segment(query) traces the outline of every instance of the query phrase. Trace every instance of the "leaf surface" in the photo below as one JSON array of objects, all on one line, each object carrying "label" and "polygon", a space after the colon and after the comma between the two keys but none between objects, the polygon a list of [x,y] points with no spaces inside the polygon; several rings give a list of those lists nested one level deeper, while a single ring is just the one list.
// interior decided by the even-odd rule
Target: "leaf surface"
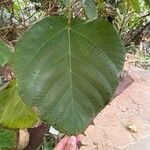
[{"label": "leaf surface", "polygon": [[16,147],[16,133],[13,131],[12,131],[5,129],[0,129],[0,149],[4,149],[2,150],[7,149],[11,149]]},{"label": "leaf surface", "polygon": [[83,0],[83,5],[85,13],[89,20],[92,20],[97,18],[98,16],[98,10],[95,4],[94,0]]},{"label": "leaf surface", "polygon": [[0,65],[3,65],[9,62],[11,55],[12,51],[11,53],[11,48],[10,48],[7,46],[6,45],[1,39],[0,41]]},{"label": "leaf surface", "polygon": [[35,113],[29,106],[26,106],[20,97],[18,93],[17,88],[14,82],[13,82],[5,89],[1,91],[0,92],[0,124],[7,127],[12,128],[25,128],[32,127],[38,120],[38,119]]},{"label": "leaf surface", "polygon": [[37,23],[23,35],[17,44],[14,60],[15,60],[14,66],[20,93],[26,103],[31,106],[37,106],[40,118],[62,132],[69,134],[76,134],[84,131],[90,122],[95,116],[100,111],[106,106],[113,94],[118,84],[118,75],[122,69],[124,58],[124,49],[118,35],[112,26],[112,25],[104,21],[96,20],[86,23],[87,22],[78,19],[72,20],[71,26],[67,26],[67,19],[60,17],[48,17]]}]

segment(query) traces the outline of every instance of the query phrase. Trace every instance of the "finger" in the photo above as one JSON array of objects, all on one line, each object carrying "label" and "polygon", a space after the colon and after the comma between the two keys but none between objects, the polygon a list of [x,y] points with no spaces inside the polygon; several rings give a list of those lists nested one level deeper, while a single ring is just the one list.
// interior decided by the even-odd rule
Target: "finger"
[{"label": "finger", "polygon": [[70,137],[66,136],[62,139],[61,140],[56,146],[54,149],[55,150],[65,150],[66,147],[68,142],[69,138]]},{"label": "finger", "polygon": [[71,136],[68,141],[68,142],[67,146],[65,150],[77,150],[77,138],[75,136]]},{"label": "finger", "polygon": [[77,137],[77,142],[80,142],[84,137],[85,139],[85,135],[81,134],[80,133]]},{"label": "finger", "polygon": [[79,150],[81,146],[83,146],[82,142],[80,141],[85,138],[85,135],[81,134],[80,134],[78,135],[77,136],[77,146]]}]

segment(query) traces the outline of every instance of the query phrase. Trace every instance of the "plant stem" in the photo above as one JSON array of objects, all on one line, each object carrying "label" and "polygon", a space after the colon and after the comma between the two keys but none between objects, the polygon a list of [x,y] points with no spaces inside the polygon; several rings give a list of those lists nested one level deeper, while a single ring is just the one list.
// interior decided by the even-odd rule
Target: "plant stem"
[{"label": "plant stem", "polygon": [[18,5],[23,18],[23,20],[24,28],[26,25],[24,13],[22,10],[19,0],[17,0]]},{"label": "plant stem", "polygon": [[144,26],[143,27],[131,40],[129,40],[131,41],[124,46],[129,46],[131,42],[135,41],[139,36],[140,34],[141,36],[141,34],[150,24],[150,22],[149,22]]},{"label": "plant stem", "polygon": [[68,6],[68,25],[72,24],[71,23],[71,16],[72,18],[71,12],[72,14],[71,10],[72,4],[72,0],[70,0]]},{"label": "plant stem", "polygon": [[124,17],[119,31],[119,34],[121,34],[122,30],[123,30],[126,19],[126,18],[128,14],[128,12],[130,8],[129,1],[127,4],[127,9],[125,11]]}]

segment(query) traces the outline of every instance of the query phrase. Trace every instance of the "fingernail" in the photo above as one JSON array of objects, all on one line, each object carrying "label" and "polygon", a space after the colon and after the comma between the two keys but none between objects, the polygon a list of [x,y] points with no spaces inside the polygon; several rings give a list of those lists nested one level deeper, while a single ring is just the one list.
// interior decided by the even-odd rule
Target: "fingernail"
[{"label": "fingernail", "polygon": [[75,146],[77,144],[77,140],[75,136],[71,136],[68,142],[70,145]]}]

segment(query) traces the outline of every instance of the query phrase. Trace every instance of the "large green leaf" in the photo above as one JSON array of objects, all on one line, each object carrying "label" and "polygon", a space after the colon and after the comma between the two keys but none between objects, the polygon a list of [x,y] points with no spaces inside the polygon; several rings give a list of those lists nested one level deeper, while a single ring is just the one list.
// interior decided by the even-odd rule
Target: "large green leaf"
[{"label": "large green leaf", "polygon": [[0,129],[0,149],[2,150],[7,149],[11,149],[16,147],[16,133],[13,131],[12,131],[5,129]]},{"label": "large green leaf", "polygon": [[92,119],[98,112],[104,108],[112,96],[118,83],[118,74],[122,69],[124,57],[124,50],[119,37],[112,25],[104,21],[96,20],[86,23],[86,22],[78,19],[72,20],[71,26],[67,26],[67,19],[58,16],[56,17],[48,17],[37,23],[23,35],[23,37],[18,41],[16,49],[14,66],[20,93],[23,98],[28,105],[37,106],[40,118],[53,126],[57,129],[68,134],[73,134],[83,132]]},{"label": "large green leaf", "polygon": [[9,62],[12,52],[11,53],[11,48],[5,45],[7,44],[5,43],[1,40],[0,41],[0,65],[3,65]]},{"label": "large green leaf", "polygon": [[0,124],[7,127],[12,128],[25,128],[32,127],[37,121],[38,120],[36,115],[30,107],[26,106],[20,97],[18,93],[17,88],[14,82],[7,87],[7,88],[2,91],[0,91]]},{"label": "large green leaf", "polygon": [[95,4],[94,0],[83,0],[83,6],[87,17],[91,20],[96,19],[98,16],[98,10]]}]

